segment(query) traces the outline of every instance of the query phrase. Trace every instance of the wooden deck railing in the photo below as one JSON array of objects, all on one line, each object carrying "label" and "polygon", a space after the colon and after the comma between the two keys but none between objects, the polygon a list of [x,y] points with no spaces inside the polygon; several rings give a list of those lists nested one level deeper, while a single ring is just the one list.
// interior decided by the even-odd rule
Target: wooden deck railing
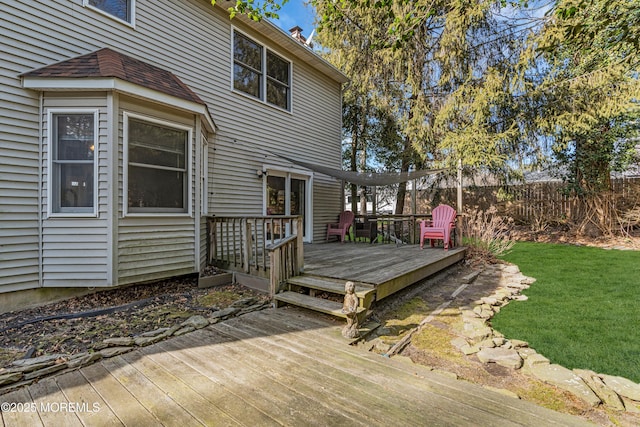
[{"label": "wooden deck railing", "polygon": [[304,258],[302,236],[302,225],[299,221],[298,231],[295,235],[288,237],[277,243],[266,246],[269,252],[270,266],[270,294],[272,297],[281,290],[282,287],[289,278],[299,275],[302,271],[304,267]]},{"label": "wooden deck railing", "polygon": [[[431,220],[431,214],[420,214],[398,215],[392,214],[370,215],[363,215],[359,214],[355,216],[355,223],[371,224],[373,222],[377,229],[377,242],[384,243],[407,244],[418,244],[420,240],[420,220]],[[459,226],[455,231],[459,234]],[[459,241],[459,237],[456,237],[455,241]]]},{"label": "wooden deck railing", "polygon": [[[207,218],[208,242],[208,264],[269,278],[274,274],[268,271],[273,262],[272,255],[280,251],[285,251],[279,254],[288,265],[296,265],[298,269],[302,269],[303,257],[302,230],[303,222],[301,216],[213,216]],[[291,252],[291,245],[295,246],[295,254],[287,255],[287,251]],[[296,256],[295,263],[289,258]],[[292,244],[289,237],[294,237]],[[286,247],[286,251],[279,248]]]},{"label": "wooden deck railing", "polygon": [[380,215],[356,215],[355,221],[361,223],[369,223],[374,222],[377,229],[377,241],[381,243],[411,244],[415,244],[419,242],[419,229],[420,231],[419,221],[426,219],[430,219],[431,215],[404,215],[382,214]]}]

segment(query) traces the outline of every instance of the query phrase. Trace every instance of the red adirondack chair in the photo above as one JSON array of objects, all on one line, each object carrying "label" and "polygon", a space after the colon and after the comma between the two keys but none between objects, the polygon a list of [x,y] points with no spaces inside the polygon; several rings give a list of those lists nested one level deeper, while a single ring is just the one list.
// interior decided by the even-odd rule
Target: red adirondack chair
[{"label": "red adirondack chair", "polygon": [[432,220],[420,221],[420,247],[423,248],[425,239],[429,239],[432,247],[434,246],[434,240],[443,240],[445,250],[453,246],[452,240],[453,234],[452,232],[455,228],[456,210],[447,205],[440,205],[432,210]]},{"label": "red adirondack chair", "polygon": [[355,216],[353,212],[349,211],[344,211],[340,214],[338,223],[332,223],[328,224],[327,229],[327,233],[326,240],[328,241],[330,236],[334,235],[338,237],[340,241],[344,243],[344,239],[350,228],[353,223]]}]

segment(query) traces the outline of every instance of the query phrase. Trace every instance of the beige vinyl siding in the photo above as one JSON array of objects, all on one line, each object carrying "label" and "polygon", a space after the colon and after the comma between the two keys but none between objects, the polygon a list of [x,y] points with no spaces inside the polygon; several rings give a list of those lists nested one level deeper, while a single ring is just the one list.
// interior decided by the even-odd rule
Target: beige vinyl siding
[{"label": "beige vinyl siding", "polygon": [[[341,168],[341,98],[340,85],[271,45],[269,41],[244,28],[239,28],[246,34],[265,46],[293,61],[292,96],[292,112],[286,112],[227,89],[226,93],[228,106],[223,116],[214,116],[220,129],[216,137],[216,149],[213,159],[211,179],[214,196],[210,204],[211,212],[220,215],[260,215],[263,211],[263,183],[255,174],[265,164],[277,166],[285,170],[301,168],[269,153],[284,155],[295,159],[337,168]],[[319,174],[314,174],[312,195],[313,201],[313,242],[324,241],[326,218],[338,217],[340,202],[340,183],[332,178]],[[334,191],[316,191],[317,186]],[[230,72],[226,72],[229,77],[227,88],[231,87]]]},{"label": "beige vinyl siding", "polygon": [[155,217],[157,218],[125,218],[120,221],[120,232],[118,236],[118,285],[153,280],[197,272],[194,256],[195,247],[194,236],[195,231],[193,218]]},{"label": "beige vinyl siding", "polygon": [[[108,199],[110,193],[108,183],[108,170],[110,163],[108,156],[109,144],[107,133],[108,115],[106,102],[106,93],[85,93],[79,98],[76,93],[62,94],[49,92],[44,94],[43,125],[44,142],[43,147],[43,200],[42,207],[43,225],[42,266],[44,287],[102,287],[111,285],[109,278],[109,256],[108,246],[110,230],[108,219]],[[97,157],[97,196],[98,203],[96,207],[97,217],[65,217],[61,215],[47,217],[49,202],[47,198],[50,181],[48,166],[50,152],[50,142],[47,138],[50,124],[47,120],[49,108],[61,111],[82,109],[89,111],[98,110],[98,142],[94,152]]]},{"label": "beige vinyl siding", "polygon": [[[196,170],[196,150],[200,145],[200,135],[193,115],[185,113],[122,96],[118,105],[119,136],[118,187],[119,201],[117,209],[118,215],[117,254],[117,280],[119,285],[159,279],[197,272],[200,268],[196,260],[196,248],[200,246],[197,234],[196,220],[201,215],[196,210],[196,188],[195,181],[199,175]],[[123,130],[123,112],[137,114],[164,121],[169,125],[173,123],[193,128],[190,141],[192,157],[189,164],[191,176],[191,202],[192,216],[184,215],[167,216],[159,214],[131,214],[124,217],[122,193],[125,186],[123,156],[124,151]]]},{"label": "beige vinyl siding", "polygon": [[[230,20],[224,9],[212,7],[208,0],[136,0],[136,27],[126,25],[82,5],[82,0],[53,0],[42,2],[27,0],[3,0],[0,10],[0,163],[3,197],[0,215],[0,291],[37,287],[39,255],[44,257],[43,274],[47,284],[96,286],[102,279],[63,281],[56,248],[75,243],[64,239],[67,223],[46,222],[46,247],[39,248],[38,177],[39,173],[38,92],[22,89],[19,74],[103,48],[109,47],[174,73],[206,102],[219,130],[210,143],[208,214],[262,214],[263,185],[254,172],[266,163],[288,167],[287,162],[267,154],[265,150],[340,168],[340,84],[303,62],[299,57],[258,34],[239,19]],[[88,256],[87,263],[69,267],[70,275],[77,269],[106,278],[122,273],[120,281],[114,276],[112,284],[127,283],[158,275],[150,263],[184,258],[170,272],[197,271],[197,257],[204,257],[203,243],[193,241],[204,235],[199,209],[193,208],[194,219],[173,219],[174,232],[191,240],[192,248],[181,247],[165,254],[163,233],[156,228],[168,225],[151,219],[121,218],[122,188],[111,200],[108,189],[121,182],[123,147],[119,146],[99,151],[99,219],[84,223],[96,231],[99,242],[74,240],[77,244],[103,245],[107,267],[97,260],[104,255]],[[283,111],[232,91],[231,72],[231,44],[232,24],[260,43],[292,62],[292,112]],[[315,174],[313,195],[314,241],[324,241],[323,223],[337,216],[340,196],[339,183],[330,178]],[[148,259],[162,253],[160,260],[134,258],[134,243],[149,238]],[[100,138],[108,138],[110,128],[121,141],[121,128],[104,122],[101,112]],[[110,156],[119,155],[117,176],[109,176],[102,166],[117,161]],[[67,253],[70,261],[83,254],[79,250]],[[92,103],[95,95],[77,92],[78,100],[87,94]],[[158,232],[153,236],[141,229],[146,226]],[[117,111],[119,94],[113,97]],[[194,150],[200,147],[196,139]],[[193,180],[199,179],[194,170]]]},{"label": "beige vinyl siding", "polygon": [[0,291],[8,292],[39,287],[39,223],[38,208],[39,186],[39,148],[38,95],[23,90],[20,86],[19,73],[23,72],[30,61],[24,58],[23,52],[12,48],[13,40],[9,35],[8,28],[13,25],[4,5],[0,9],[0,202]]}]

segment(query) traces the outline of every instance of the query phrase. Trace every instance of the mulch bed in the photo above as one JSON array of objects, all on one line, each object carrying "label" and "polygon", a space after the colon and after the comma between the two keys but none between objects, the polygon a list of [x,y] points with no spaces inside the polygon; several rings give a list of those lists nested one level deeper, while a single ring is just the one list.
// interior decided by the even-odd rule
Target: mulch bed
[{"label": "mulch bed", "polygon": [[0,369],[7,366],[15,359],[26,357],[35,357],[45,354],[61,353],[71,355],[89,350],[97,343],[107,338],[133,336],[163,327],[170,327],[181,323],[193,315],[202,315],[206,317],[214,311],[225,308],[237,300],[250,297],[267,300],[267,296],[242,286],[232,285],[203,289],[197,288],[197,277],[187,277],[107,290],[29,309],[0,314]]}]

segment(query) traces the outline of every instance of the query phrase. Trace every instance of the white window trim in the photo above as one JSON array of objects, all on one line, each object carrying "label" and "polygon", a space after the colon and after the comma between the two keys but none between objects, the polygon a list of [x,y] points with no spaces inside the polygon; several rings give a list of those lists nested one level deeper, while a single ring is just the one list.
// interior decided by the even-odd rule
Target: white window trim
[{"label": "white window trim", "polygon": [[[94,218],[98,217],[98,174],[99,143],[98,132],[98,124],[99,110],[82,108],[75,109],[63,108],[51,108],[47,110],[47,143],[48,147],[47,154],[47,217],[54,218]],[[93,212],[53,212],[53,126],[53,114],[92,114],[94,118],[94,157],[93,161],[94,173],[93,181],[94,179]]]},{"label": "white window trim", "polygon": [[[285,178],[285,189],[288,195],[291,190],[291,179],[302,179],[306,180],[307,184],[305,199],[305,203],[308,208],[306,218],[306,227],[304,231],[304,242],[311,243],[313,239],[313,199],[312,195],[313,189],[313,172],[295,168],[284,168],[277,166],[264,164],[262,168],[264,172],[262,176],[263,182],[263,192],[262,203],[263,215],[267,216],[266,204],[267,196],[267,175],[276,176]],[[285,199],[286,210],[290,212],[290,197]]]},{"label": "white window trim", "polygon": [[[123,192],[122,211],[124,217],[193,217],[193,195],[192,197],[193,185],[192,181],[193,173],[193,127],[178,123],[160,119],[145,115],[123,111],[123,181]],[[187,131],[188,135],[187,146],[188,158],[184,160],[187,167],[186,173],[188,182],[187,187],[187,199],[186,197],[187,208],[187,212],[128,212],[128,163],[129,139],[128,132],[129,118],[145,121],[159,125]]]},{"label": "white window trim", "polygon": [[209,164],[208,166],[209,158],[209,146],[208,141],[203,135],[201,138],[201,174],[201,213],[203,216],[207,216],[209,212],[208,205],[208,196],[209,191],[208,184],[209,180],[208,178]]},{"label": "white window trim", "polygon": [[131,12],[130,10],[131,16],[131,22],[122,19],[90,4],[88,0],[82,0],[83,7],[93,10],[107,17],[125,25],[135,28],[136,4],[136,0],[129,0],[131,4],[130,3]]},{"label": "white window trim", "polygon": [[[262,43],[258,42],[255,38],[231,25],[230,58],[230,86],[232,92],[277,110],[293,114],[293,61],[286,56]],[[260,97],[255,97],[249,94],[239,90],[234,87],[234,35],[236,32],[247,38],[262,47],[262,76],[261,78],[262,92]],[[271,103],[267,102],[267,72],[266,68],[267,54],[267,50],[289,63],[289,85],[288,102],[289,108],[287,109]]]}]

